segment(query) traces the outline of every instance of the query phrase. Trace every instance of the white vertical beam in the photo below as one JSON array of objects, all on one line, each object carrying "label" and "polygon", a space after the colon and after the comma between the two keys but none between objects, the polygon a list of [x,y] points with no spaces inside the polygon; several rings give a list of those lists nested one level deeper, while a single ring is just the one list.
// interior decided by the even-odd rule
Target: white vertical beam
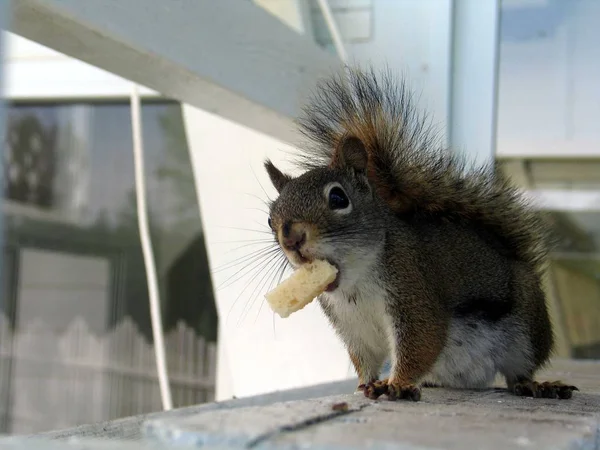
[{"label": "white vertical beam", "polygon": [[496,132],[496,113],[498,50],[500,9],[500,0],[454,0],[453,5],[451,94],[449,137],[452,148],[465,154],[476,163],[484,163],[489,161],[495,156]]},{"label": "white vertical beam", "polygon": [[[5,51],[4,33],[0,32],[0,142],[3,146],[4,140],[6,123],[4,107],[4,88],[5,84],[4,65],[5,58],[4,49]],[[4,1],[0,1],[0,31],[6,29],[8,13],[9,2]],[[5,245],[2,241],[4,236],[3,229],[3,221],[4,215],[0,213],[0,245]],[[3,186],[3,159],[0,159],[0,186]],[[7,311],[2,305],[5,296],[0,296],[0,311]],[[4,262],[0,255],[0,276],[4,268]]]}]

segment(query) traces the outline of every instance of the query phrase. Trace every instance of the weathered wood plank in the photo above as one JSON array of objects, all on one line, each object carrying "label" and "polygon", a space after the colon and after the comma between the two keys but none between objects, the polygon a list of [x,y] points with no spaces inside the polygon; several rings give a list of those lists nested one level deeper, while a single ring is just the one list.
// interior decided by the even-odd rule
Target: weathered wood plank
[{"label": "weathered wood plank", "polygon": [[286,142],[294,142],[296,134],[292,121],[298,114],[303,100],[319,77],[341,68],[341,62],[320,48],[308,37],[298,33],[261,8],[248,1],[230,0],[173,0],[166,2],[159,0],[114,0],[92,1],[70,0],[20,0],[13,3],[11,31],[63,53],[119,75],[173,98],[216,114]]}]

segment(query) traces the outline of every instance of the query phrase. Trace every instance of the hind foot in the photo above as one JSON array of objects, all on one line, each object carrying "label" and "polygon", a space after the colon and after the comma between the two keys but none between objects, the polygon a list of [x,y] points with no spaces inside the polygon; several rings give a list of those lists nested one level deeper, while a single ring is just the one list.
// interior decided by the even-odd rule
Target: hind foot
[{"label": "hind foot", "polygon": [[549,382],[525,381],[521,381],[514,384],[512,388],[512,393],[517,396],[540,398],[563,399],[569,399],[573,396],[573,391],[579,391],[577,387],[571,385],[567,385],[559,381]]},{"label": "hind foot", "polygon": [[363,391],[365,396],[371,399],[376,399],[383,395],[387,395],[388,399],[392,401],[399,399],[406,400],[419,401],[421,397],[421,392],[418,386],[410,384],[401,384],[390,382],[387,380],[379,380],[366,384]]}]

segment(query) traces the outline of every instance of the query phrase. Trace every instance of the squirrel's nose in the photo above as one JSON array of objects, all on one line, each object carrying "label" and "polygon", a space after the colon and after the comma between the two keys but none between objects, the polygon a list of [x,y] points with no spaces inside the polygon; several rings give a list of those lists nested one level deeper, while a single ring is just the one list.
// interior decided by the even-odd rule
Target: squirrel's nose
[{"label": "squirrel's nose", "polygon": [[287,222],[282,225],[282,243],[284,247],[290,250],[299,250],[306,241],[306,232],[304,228],[301,224],[292,224]]}]

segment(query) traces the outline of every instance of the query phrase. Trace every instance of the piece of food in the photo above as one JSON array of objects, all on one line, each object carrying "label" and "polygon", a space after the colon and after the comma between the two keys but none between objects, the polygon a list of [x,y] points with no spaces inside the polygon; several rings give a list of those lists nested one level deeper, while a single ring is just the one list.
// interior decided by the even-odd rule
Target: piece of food
[{"label": "piece of food", "polygon": [[327,288],[336,278],[338,271],[336,267],[323,260],[316,260],[310,263],[304,264],[294,272],[291,276],[265,295],[271,309],[283,318],[287,318],[291,314],[303,308],[312,301],[320,294],[324,292]]}]

